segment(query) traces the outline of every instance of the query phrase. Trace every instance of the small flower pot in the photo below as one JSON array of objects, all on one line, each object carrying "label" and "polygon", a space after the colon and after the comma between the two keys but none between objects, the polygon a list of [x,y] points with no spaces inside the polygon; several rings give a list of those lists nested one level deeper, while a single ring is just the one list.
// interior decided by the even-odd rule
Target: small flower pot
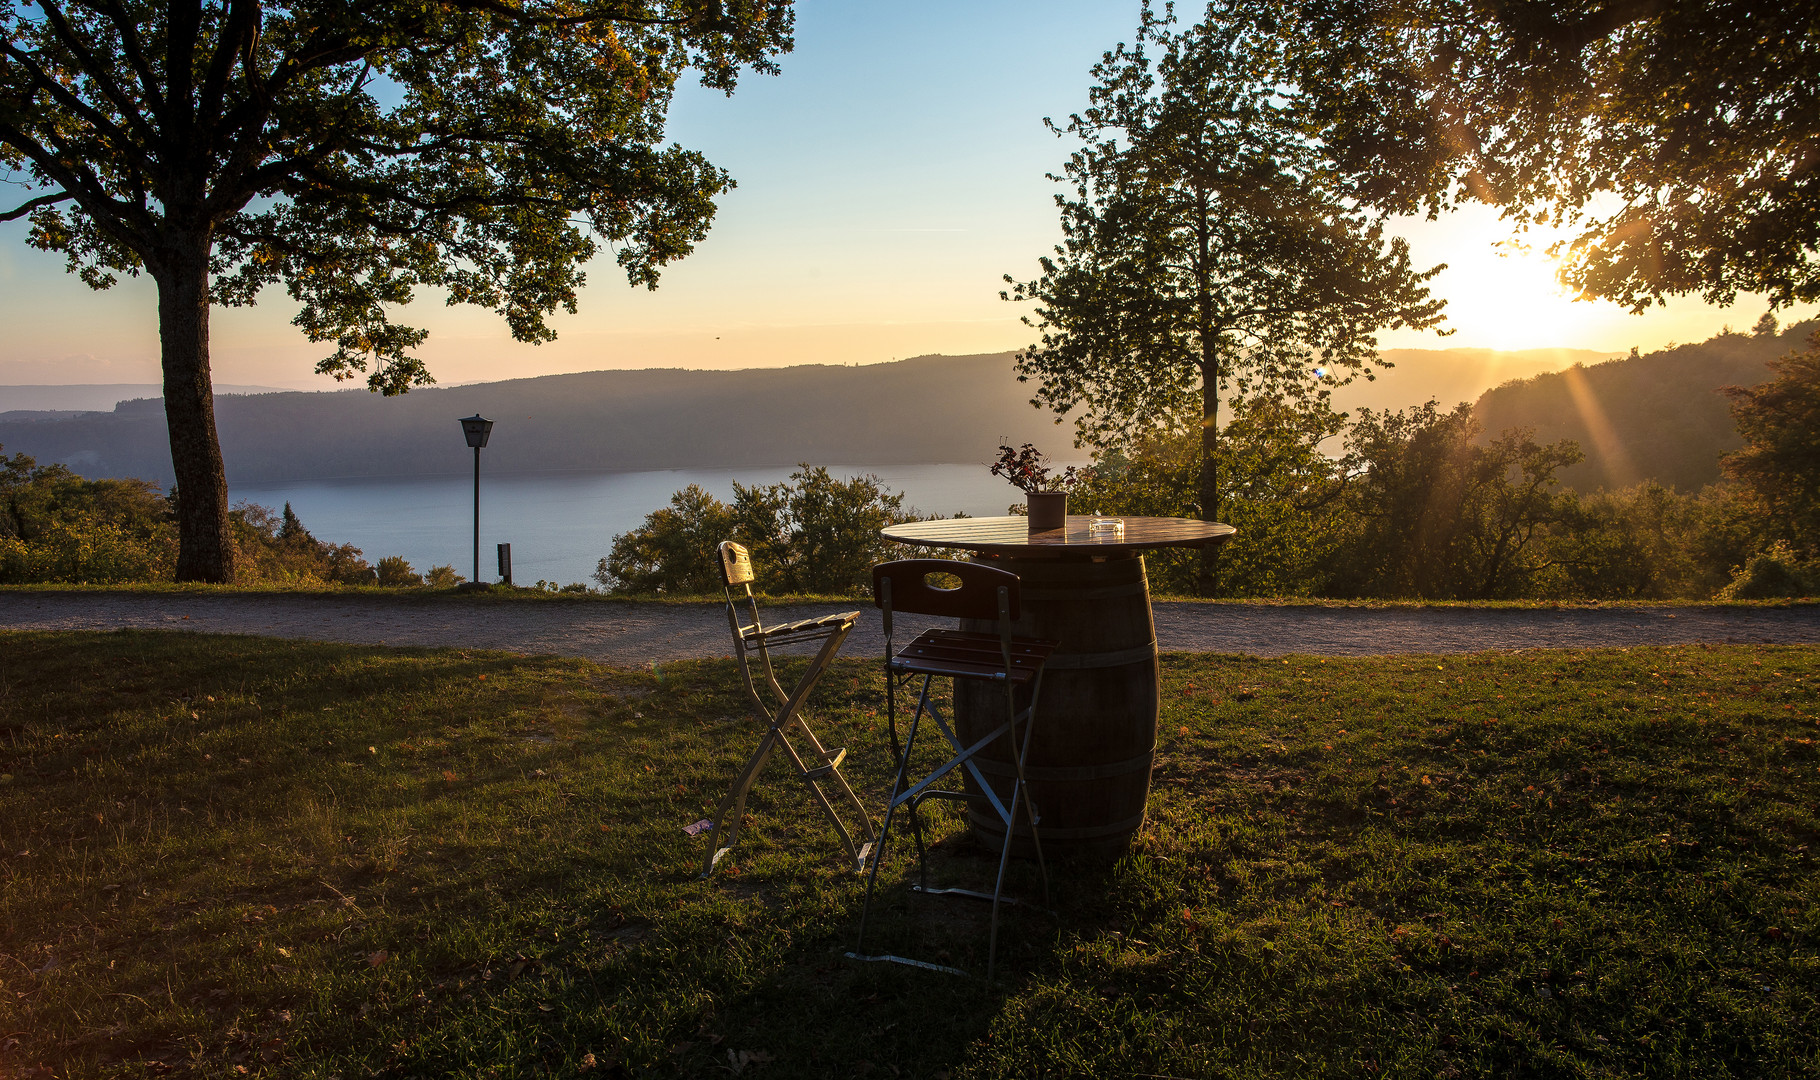
[{"label": "small flower pot", "polygon": [[1027,493],[1028,529],[1032,532],[1056,530],[1065,528],[1067,511],[1067,492],[1031,492]]}]

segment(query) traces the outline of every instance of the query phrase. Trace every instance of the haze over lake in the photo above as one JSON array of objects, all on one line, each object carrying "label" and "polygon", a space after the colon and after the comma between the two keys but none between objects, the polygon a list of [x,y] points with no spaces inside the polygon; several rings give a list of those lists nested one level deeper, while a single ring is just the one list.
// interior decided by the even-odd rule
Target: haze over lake
[{"label": "haze over lake", "polygon": [[[481,486],[481,579],[496,579],[495,543],[513,544],[513,580],[522,586],[539,580],[588,583],[598,560],[609,552],[613,537],[637,527],[650,512],[667,505],[673,493],[694,482],[725,501],[732,498],[734,481],[749,485],[785,481],[793,466],[487,476],[484,458]],[[280,509],[287,500],[305,525],[318,539],[359,546],[370,563],[390,555],[402,555],[420,572],[438,564],[450,564],[465,577],[472,576],[473,481],[471,476],[307,481],[232,485],[231,498]],[[924,516],[962,512],[977,516],[1002,514],[1023,496],[983,464],[915,464],[895,466],[828,466],[836,478],[872,473]]]}]

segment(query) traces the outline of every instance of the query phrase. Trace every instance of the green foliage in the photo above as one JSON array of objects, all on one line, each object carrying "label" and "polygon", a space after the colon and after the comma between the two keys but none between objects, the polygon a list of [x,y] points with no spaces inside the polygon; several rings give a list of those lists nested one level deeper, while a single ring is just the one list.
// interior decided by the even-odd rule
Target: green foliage
[{"label": "green foliage", "polygon": [[784,482],[749,487],[735,483],[735,501],[729,506],[694,484],[673,495],[670,507],[653,512],[639,528],[615,538],[611,553],[599,561],[593,578],[611,591],[634,594],[648,593],[711,594],[722,590],[715,548],[723,540],[736,540],[749,547],[758,579],[754,588],[774,594],[801,593],[838,594],[869,588],[871,566],[901,555],[903,550],[877,535],[887,525],[914,519],[915,513],[904,508],[902,493],[889,493],[873,475],[836,480],[825,467],[804,464]]},{"label": "green foliage", "polygon": [[1802,561],[1785,541],[1777,541],[1766,550],[1751,557],[1737,571],[1733,579],[1718,595],[1719,599],[1742,600],[1813,596],[1820,593],[1820,565]]},{"label": "green foliage", "polygon": [[450,589],[463,582],[465,578],[448,565],[439,565],[433,567],[424,574],[425,584],[434,589]]},{"label": "green foliage", "polygon": [[1581,459],[1578,447],[1570,441],[1541,446],[1525,431],[1507,431],[1486,445],[1478,443],[1479,426],[1467,404],[1445,413],[1433,401],[1410,411],[1378,414],[1366,409],[1353,432],[1353,446],[1363,469],[1349,490],[1345,530],[1329,594],[1344,596],[1403,596],[1430,599],[1497,599],[1527,596],[1538,572],[1546,567],[1544,528],[1562,517],[1561,497],[1553,492],[1556,471]]},{"label": "green foliage", "polygon": [[1714,485],[1686,495],[1650,481],[1630,488],[1589,494],[1564,493],[1546,543],[1552,568],[1537,576],[1530,594],[1537,597],[1652,600],[1713,597],[1730,579],[1732,570],[1759,545],[1763,523],[1733,485]]},{"label": "green foliage", "polygon": [[1562,484],[1584,492],[1631,487],[1650,480],[1690,493],[1721,479],[1720,457],[1741,447],[1742,441],[1722,388],[1734,383],[1752,387],[1772,377],[1768,364],[1800,346],[1820,324],[1809,320],[1780,333],[1746,335],[1725,330],[1704,341],[1670,346],[1650,353],[1548,373],[1494,387],[1477,398],[1476,414],[1488,431],[1531,427],[1541,441],[1575,440],[1586,454],[1586,460],[1561,472]]},{"label": "green foliage", "polygon": [[1022,376],[1042,380],[1034,400],[1061,413],[1076,408],[1080,440],[1097,447],[1136,444],[1154,427],[1170,428],[1197,420],[1203,443],[1196,501],[1207,521],[1223,515],[1227,488],[1218,475],[1221,400],[1278,399],[1315,402],[1378,359],[1374,334],[1381,327],[1431,327],[1440,323],[1442,302],[1430,299],[1425,283],[1439,269],[1417,273],[1402,239],[1386,240],[1380,223],[1351,208],[1323,171],[1315,148],[1281,108],[1273,82],[1243,55],[1229,27],[1211,19],[1184,31],[1145,7],[1135,46],[1119,45],[1094,67],[1089,109],[1052,129],[1082,141],[1057,178],[1074,185],[1074,197],[1057,195],[1065,240],[1035,280],[1011,283],[1005,299],[1035,302],[1040,341],[1019,355]]},{"label": "green foliage", "polygon": [[407,560],[400,556],[388,556],[381,559],[375,568],[377,584],[383,587],[408,587],[421,586],[425,583],[422,575],[418,574]]},{"label": "green foliage", "polygon": [[200,242],[214,303],[250,305],[263,287],[282,283],[303,309],[296,322],[312,340],[335,346],[318,370],[344,378],[370,368],[369,385],[392,394],[429,379],[421,360],[409,354],[425,332],[391,323],[388,312],[425,286],[445,289],[451,301],[497,309],[519,341],[551,340],[545,316],[560,306],[573,312],[585,264],[605,242],[633,284],[655,286],[661,266],[688,253],[703,234],[729,178],[697,153],[663,142],[664,117],[677,84],[693,68],[708,86],[731,92],[742,67],[774,73],[776,55],[791,47],[791,5],[765,0],[710,5],[682,0],[647,0],[605,7],[435,5],[424,10],[307,3],[267,9],[195,1],[70,7],[48,0],[1,16],[0,153],[25,181],[34,245],[68,254],[72,270],[102,289],[120,272],[147,270],[164,286],[184,248]]},{"label": "green foliage", "polygon": [[310,340],[333,348],[316,369],[344,380],[365,371],[369,388],[391,395],[433,380],[415,349],[428,332],[392,322],[392,313],[426,290],[498,312],[517,341],[552,340],[548,315],[575,310],[587,262],[607,247],[631,284],[655,288],[662,267],[694,250],[732,179],[698,153],[664,141],[664,118],[679,79],[696,70],[705,85],[731,93],[741,70],[775,71],[775,57],[790,47],[795,12],[789,0],[642,0],[577,6],[558,2],[355,5],[317,0],[265,7],[236,0],[124,0],[98,5],[39,0],[0,9],[0,169],[25,189],[0,220],[30,215],[30,244],[67,255],[69,269],[97,290],[143,270],[156,281],[174,477],[187,494],[179,509],[179,580],[232,581],[236,574],[223,463],[208,400],[210,305],[250,306],[268,286],[282,285],[301,309],[294,321]]},{"label": "green foliage", "polygon": [[708,594],[720,591],[721,585],[717,564],[716,545],[733,537],[733,515],[730,508],[698,485],[692,484],[672,496],[671,505],[648,514],[642,526],[615,538],[609,555],[599,560],[593,578],[611,591],[636,594],[667,593]]},{"label": "green foliage", "polygon": [[310,584],[327,583],[357,585],[375,584],[376,576],[359,549],[347,544],[336,545],[314,538],[286,503],[280,515],[259,504],[242,503],[230,515],[238,565],[246,582],[274,584]]},{"label": "green foliage", "polygon": [[1820,80],[1820,29],[1810,4],[1739,4],[1716,0],[1675,3],[1507,3],[1497,0],[1388,5],[1372,0],[1256,4],[1219,1],[1208,15],[1239,26],[1291,96],[1292,106],[1363,199],[1388,212],[1436,211],[1470,199],[1502,206],[1516,223],[1563,224],[1578,235],[1563,247],[1565,283],[1640,311],[1666,294],[1698,293],[1711,303],[1727,306],[1741,293],[1762,293],[1781,306],[1820,299],[1820,172],[1811,167],[1820,118],[1810,96]]},{"label": "green foliage", "polygon": [[[1167,656],[1148,816],[1129,853],[1108,865],[1052,865],[1053,914],[1010,907],[1001,918],[998,985],[846,959],[866,882],[840,865],[828,824],[784,765],[766,769],[741,844],[709,881],[696,878],[704,841],[681,827],[710,813],[759,739],[731,661],[691,662],[625,672],[570,659],[184,634],[0,634],[0,837],[12,872],[0,876],[8,1070],[72,1076],[221,1075],[449,1077],[721,1076],[768,1077],[1371,1077],[1709,1077],[1796,1080],[1820,1063],[1820,878],[1809,850],[1820,825],[1820,649],[1735,646],[1352,658]],[[986,913],[910,894],[912,843],[887,853],[868,937],[973,969],[984,960]],[[811,699],[818,727],[850,749],[844,771],[869,806],[881,806],[893,783],[877,659],[842,660]],[[937,886],[988,881],[997,863],[967,841],[960,812],[930,803],[922,814]],[[1033,865],[1012,861],[1016,895],[1041,895]]]},{"label": "green foliage", "polygon": [[1730,387],[1726,391],[1733,401],[1732,411],[1746,446],[1723,461],[1727,473],[1745,487],[1764,514],[1774,534],[1806,560],[1820,559],[1820,328],[1816,328],[1807,350],[1771,363],[1777,378],[1754,388]]},{"label": "green foliage", "polygon": [[[1324,581],[1336,542],[1337,514],[1342,510],[1347,461],[1330,458],[1322,449],[1342,433],[1345,418],[1318,401],[1296,406],[1264,397],[1236,403],[1219,439],[1216,462],[1228,488],[1221,519],[1239,529],[1237,539],[1219,552],[1213,594],[1234,597],[1311,595]],[[1201,438],[1197,427],[1153,431],[1127,449],[1102,450],[1070,500],[1075,512],[1135,516],[1198,517],[1195,493],[1201,461]],[[1201,562],[1195,552],[1165,549],[1146,554],[1153,590],[1187,595],[1200,589]]]},{"label": "green foliage", "polygon": [[108,583],[165,579],[170,575],[176,555],[175,533],[165,501],[151,484],[136,480],[86,480],[59,464],[40,466],[26,454],[0,455],[0,583],[60,582],[73,583]]}]

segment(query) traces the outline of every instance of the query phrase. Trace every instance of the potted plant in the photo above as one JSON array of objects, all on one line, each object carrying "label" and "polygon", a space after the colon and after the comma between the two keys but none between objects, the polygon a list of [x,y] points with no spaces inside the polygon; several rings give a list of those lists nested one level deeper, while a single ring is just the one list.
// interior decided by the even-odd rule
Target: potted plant
[{"label": "potted plant", "polygon": [[991,467],[991,473],[1005,478],[1025,493],[1030,532],[1045,531],[1064,528],[1066,523],[1068,492],[1080,479],[1072,465],[1059,474],[1053,474],[1047,456],[1027,443],[1015,450],[1007,445],[1001,445],[999,458]]}]

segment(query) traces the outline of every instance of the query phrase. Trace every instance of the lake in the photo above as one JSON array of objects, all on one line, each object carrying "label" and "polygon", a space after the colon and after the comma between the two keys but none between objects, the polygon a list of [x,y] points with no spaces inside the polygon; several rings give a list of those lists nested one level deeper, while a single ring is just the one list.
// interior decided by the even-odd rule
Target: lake
[{"label": "lake", "polygon": [[[481,578],[496,579],[495,543],[512,543],[514,582],[588,583],[599,559],[608,554],[614,537],[638,527],[649,513],[668,504],[673,493],[694,482],[723,500],[731,500],[734,480],[749,486],[786,480],[795,467],[773,467],[488,476],[483,457],[480,499]],[[471,475],[450,477],[303,481],[233,485],[230,498],[280,509],[287,501],[310,532],[323,541],[354,544],[372,564],[389,555],[401,555],[419,571],[446,563],[465,576],[472,575],[473,480]],[[1022,494],[982,464],[922,464],[891,466],[828,466],[837,478],[871,473],[923,515],[965,513],[977,516],[1002,515]]]}]

